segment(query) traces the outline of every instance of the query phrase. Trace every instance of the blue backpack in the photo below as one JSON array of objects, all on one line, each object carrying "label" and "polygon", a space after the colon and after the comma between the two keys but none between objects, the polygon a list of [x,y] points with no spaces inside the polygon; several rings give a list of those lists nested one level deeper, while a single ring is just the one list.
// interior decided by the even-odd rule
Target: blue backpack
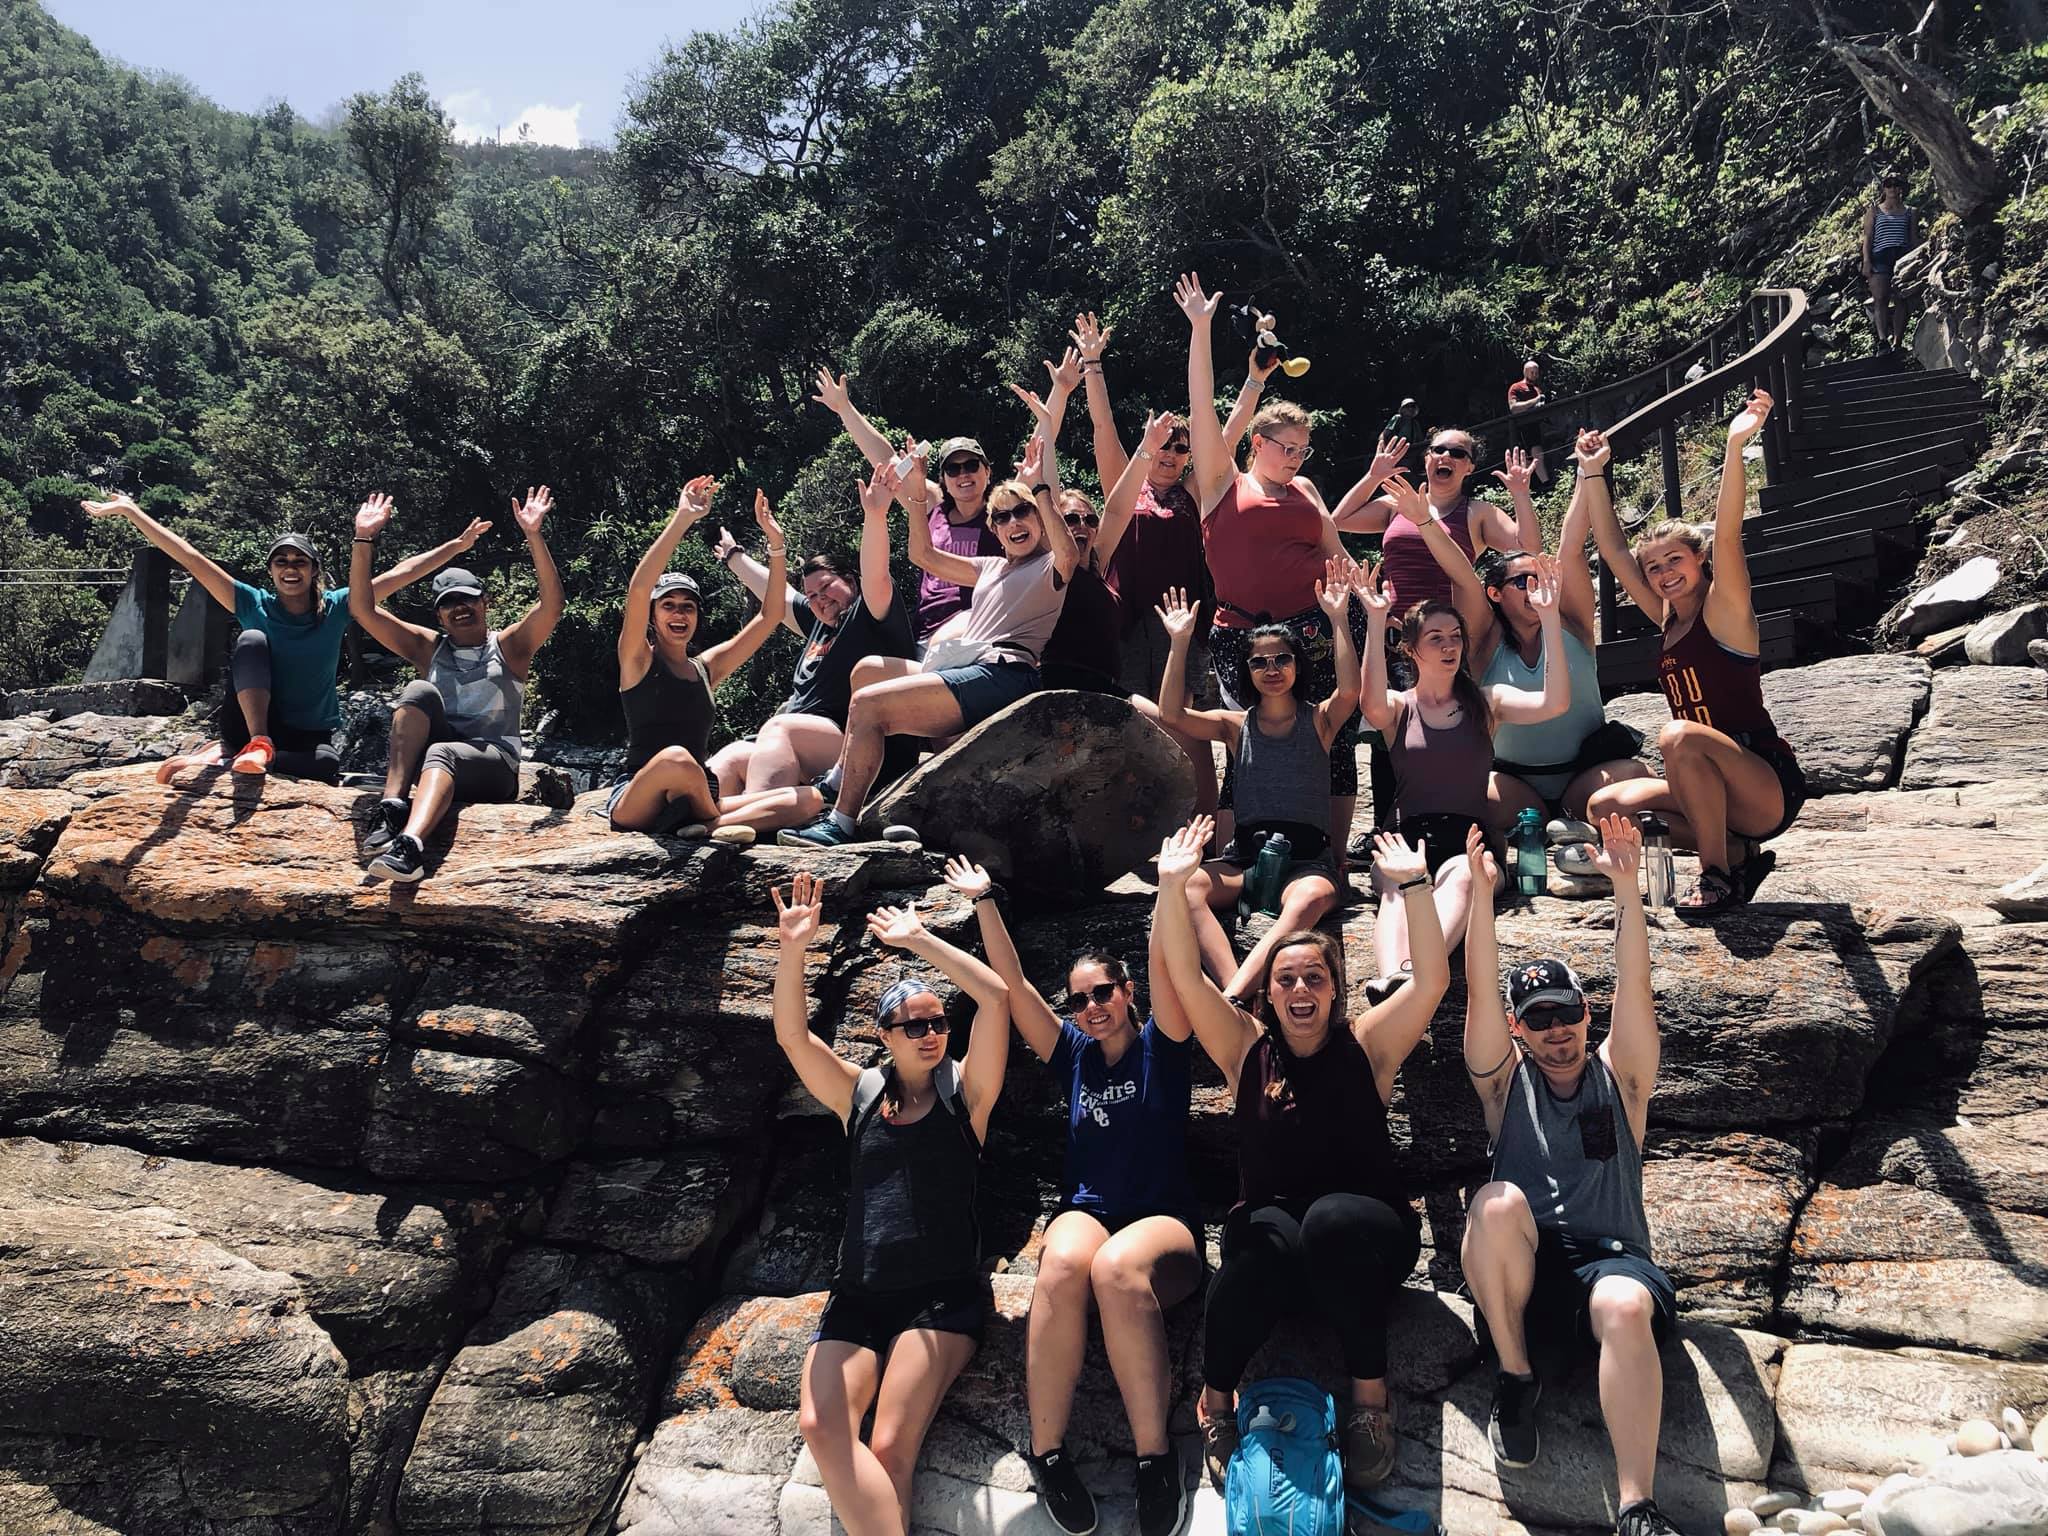
[{"label": "blue backpack", "polygon": [[1345,1536],[1345,1503],[1335,1401],[1313,1382],[1295,1378],[1270,1378],[1250,1384],[1239,1392],[1237,1414],[1240,1442],[1228,1464],[1225,1481],[1226,1525],[1229,1536]]}]

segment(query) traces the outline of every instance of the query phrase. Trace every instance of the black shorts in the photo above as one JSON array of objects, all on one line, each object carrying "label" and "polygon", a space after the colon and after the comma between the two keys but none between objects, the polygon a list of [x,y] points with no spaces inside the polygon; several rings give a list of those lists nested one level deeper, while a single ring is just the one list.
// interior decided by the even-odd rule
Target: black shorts
[{"label": "black shorts", "polygon": [[1906,247],[1893,247],[1871,252],[1872,276],[1881,276],[1888,279],[1892,277],[1897,263],[1906,253]]},{"label": "black shorts", "polygon": [[1433,880],[1443,865],[1451,859],[1465,854],[1468,831],[1480,824],[1475,818],[1451,813],[1428,813],[1414,816],[1397,816],[1397,830],[1411,845],[1420,844],[1425,855],[1429,875]]},{"label": "black shorts", "polygon": [[1198,1259],[1204,1259],[1205,1247],[1202,1225],[1198,1215],[1192,1211],[1134,1208],[1126,1210],[1117,1210],[1091,1205],[1079,1205],[1070,1200],[1062,1200],[1050,1213],[1047,1224],[1070,1211],[1077,1211],[1098,1221],[1111,1236],[1141,1220],[1164,1215],[1180,1222],[1191,1232]]},{"label": "black shorts", "polygon": [[916,1329],[959,1334],[980,1340],[990,1299],[987,1278],[976,1275],[888,1292],[835,1291],[829,1297],[812,1340],[845,1342],[885,1355],[896,1336]]},{"label": "black shorts", "polygon": [[1550,1229],[1540,1229],[1533,1288],[1524,1313],[1525,1339],[1533,1359],[1543,1360],[1538,1370],[1561,1368],[1576,1357],[1596,1350],[1590,1315],[1590,1298],[1598,1281],[1612,1275],[1636,1281],[1648,1291],[1653,1301],[1652,1333],[1660,1346],[1668,1339],[1676,1323],[1675,1290],[1667,1275],[1650,1260],[1622,1249],[1617,1240],[1602,1241],[1571,1238]]},{"label": "black shorts", "polygon": [[1069,690],[1095,693],[1116,697],[1126,697],[1128,693],[1118,678],[1096,668],[1061,662],[1045,662],[1040,669],[1040,687],[1046,690]]},{"label": "black shorts", "polygon": [[[645,830],[658,835],[670,835],[683,826],[692,824],[693,817],[687,801],[678,797],[668,801],[652,827]],[[613,781],[602,812],[609,819],[613,817],[618,804],[632,783],[632,776],[622,776]],[[715,807],[722,799],[720,780],[709,766],[701,765],[709,794]]]},{"label": "black shorts", "polygon": [[1779,782],[1785,808],[1778,823],[1766,832],[1752,833],[1740,828],[1729,828],[1739,834],[1758,841],[1767,841],[1780,835],[1792,825],[1809,794],[1807,781],[1790,746],[1779,738],[1761,739],[1749,733],[1737,733],[1732,737],[1748,751],[1762,759],[1772,770]]},{"label": "black shorts", "polygon": [[1567,764],[1527,765],[1496,758],[1492,764],[1494,773],[1517,778],[1542,800],[1549,816],[1562,815],[1564,791],[1580,773],[1608,762],[1635,759],[1641,750],[1644,738],[1641,732],[1621,721],[1610,719],[1583,740],[1576,758]]}]

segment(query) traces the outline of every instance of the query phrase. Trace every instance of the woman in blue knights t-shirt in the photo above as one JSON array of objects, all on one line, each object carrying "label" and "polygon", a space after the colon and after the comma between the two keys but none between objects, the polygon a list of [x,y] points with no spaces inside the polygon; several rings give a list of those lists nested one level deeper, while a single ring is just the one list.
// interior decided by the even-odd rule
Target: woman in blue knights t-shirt
[{"label": "woman in blue knights t-shirt", "polygon": [[945,868],[947,884],[974,905],[988,962],[1010,988],[1012,1021],[1026,1043],[1068,1089],[1069,1125],[1060,1203],[1045,1232],[1028,1322],[1027,1385],[1034,1475],[1047,1513],[1059,1529],[1077,1534],[1095,1528],[1095,1502],[1061,1448],[1086,1347],[1090,1301],[1099,1313],[1106,1352],[1126,1408],[1137,1458],[1138,1528],[1144,1533],[1179,1529],[1186,1492],[1168,1439],[1169,1357],[1162,1310],[1196,1293],[1204,1273],[1200,1221],[1185,1159],[1185,1130],[1190,1101],[1191,1025],[1160,964],[1153,964],[1153,1015],[1141,1022],[1134,1015],[1134,987],[1123,961],[1097,951],[1083,952],[1070,963],[1064,1019],[1026,979],[985,869],[955,856]]}]

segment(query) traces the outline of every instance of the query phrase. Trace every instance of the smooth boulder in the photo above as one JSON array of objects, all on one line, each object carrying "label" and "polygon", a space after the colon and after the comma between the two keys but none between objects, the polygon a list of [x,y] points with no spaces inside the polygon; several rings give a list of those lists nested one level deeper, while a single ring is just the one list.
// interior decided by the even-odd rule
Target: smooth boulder
[{"label": "smooth boulder", "polygon": [[1891,1478],[1874,1491],[1864,1508],[1861,1519],[1870,1536],[2048,1536],[2048,1461],[2029,1451],[2006,1450],[1973,1457],[1948,1457],[1935,1464],[1924,1477]]},{"label": "smooth boulder", "polygon": [[2029,645],[2048,637],[2048,603],[2033,603],[1984,617],[1971,628],[1964,640],[1965,655],[1973,665],[2026,666],[2030,664]]},{"label": "smooth boulder", "polygon": [[2048,682],[2038,670],[2002,667],[1960,667],[1936,673],[1930,710],[1909,742],[1898,787],[1909,789],[1975,784],[1995,780],[2028,778],[2038,774],[2048,750]]},{"label": "smooth boulder", "polygon": [[1923,635],[1975,616],[2000,580],[1999,562],[1988,556],[1975,556],[1945,576],[1914,593],[1898,617],[1897,628],[1908,637]]}]

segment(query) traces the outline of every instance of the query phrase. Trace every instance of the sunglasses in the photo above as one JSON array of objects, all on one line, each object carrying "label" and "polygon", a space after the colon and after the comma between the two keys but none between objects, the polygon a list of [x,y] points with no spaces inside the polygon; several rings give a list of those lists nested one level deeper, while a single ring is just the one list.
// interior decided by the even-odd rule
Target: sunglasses
[{"label": "sunglasses", "polygon": [[1429,452],[1442,456],[1469,461],[1473,456],[1471,450],[1465,447],[1456,445],[1431,445]]},{"label": "sunglasses", "polygon": [[1296,665],[1296,658],[1290,654],[1279,655],[1255,655],[1247,658],[1247,666],[1253,672],[1280,671]]},{"label": "sunglasses", "polygon": [[1576,1027],[1581,1021],[1584,1007],[1552,1002],[1530,1004],[1518,1017],[1526,1032],[1543,1033],[1562,1028]]},{"label": "sunglasses", "polygon": [[1121,984],[1116,982],[1107,982],[1096,985],[1084,992],[1070,992],[1065,999],[1065,1009],[1068,1013],[1077,1014],[1088,1005],[1104,1006],[1113,997]]},{"label": "sunglasses", "polygon": [[935,1018],[902,1020],[885,1025],[885,1029],[900,1029],[908,1040],[920,1040],[930,1033],[942,1035],[949,1033],[951,1023],[943,1015]]},{"label": "sunglasses", "polygon": [[1527,591],[1535,582],[1537,578],[1535,573],[1527,572],[1507,577],[1501,584],[1504,587],[1511,587]]},{"label": "sunglasses", "polygon": [[1270,439],[1266,439],[1286,459],[1304,464],[1311,459],[1314,451],[1313,446],[1309,444],[1294,445]]},{"label": "sunglasses", "polygon": [[1095,513],[1080,514],[1071,512],[1064,514],[1064,521],[1069,528],[1078,527],[1085,523],[1089,527],[1099,527],[1101,519],[1099,515]]},{"label": "sunglasses", "polygon": [[969,458],[959,460],[949,461],[943,465],[943,474],[952,477],[963,477],[972,475],[984,467],[984,460]]},{"label": "sunglasses", "polygon": [[1029,507],[994,509],[987,514],[987,523],[992,528],[999,528],[1012,521],[1022,522],[1034,514],[1034,509]]},{"label": "sunglasses", "polygon": [[1185,438],[1176,438],[1168,441],[1161,446],[1160,452],[1184,455],[1190,453],[1190,441]]}]

